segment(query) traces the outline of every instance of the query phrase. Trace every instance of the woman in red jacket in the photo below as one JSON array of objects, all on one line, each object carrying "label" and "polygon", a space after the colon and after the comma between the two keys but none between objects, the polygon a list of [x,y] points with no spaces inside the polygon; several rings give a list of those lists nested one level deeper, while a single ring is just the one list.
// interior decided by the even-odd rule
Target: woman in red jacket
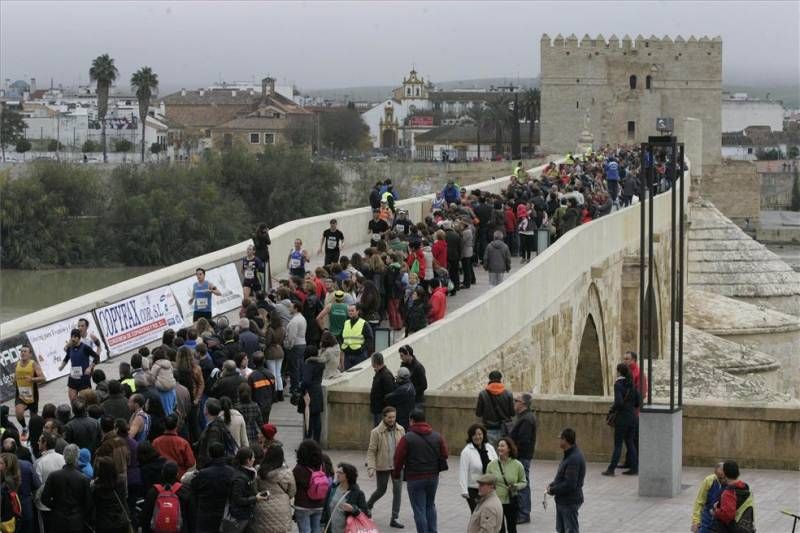
[{"label": "woman in red jacket", "polygon": [[435,236],[435,241],[431,249],[437,268],[447,268],[447,244],[445,238],[445,232],[441,229],[436,231]]},{"label": "woman in red jacket", "polygon": [[430,308],[427,316],[429,325],[430,324],[445,317],[447,305],[447,287],[442,285],[441,279],[435,278],[431,282],[431,295],[429,301],[429,306]]}]

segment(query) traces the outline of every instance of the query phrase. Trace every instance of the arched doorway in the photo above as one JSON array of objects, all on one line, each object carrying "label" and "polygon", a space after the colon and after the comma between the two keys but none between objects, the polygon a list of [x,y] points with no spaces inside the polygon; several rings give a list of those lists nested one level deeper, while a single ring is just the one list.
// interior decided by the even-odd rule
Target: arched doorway
[{"label": "arched doorway", "polygon": [[648,342],[649,340],[653,359],[658,359],[660,356],[660,340],[657,301],[655,291],[651,285],[646,291],[644,312],[643,314],[644,334],[640,348],[641,361],[645,360],[648,356]]},{"label": "arched doorway", "polygon": [[603,383],[603,373],[599,338],[594,319],[590,313],[587,317],[580,343],[577,368],[575,378],[573,395],[594,395],[599,396],[604,394]]},{"label": "arched doorway", "polygon": [[397,144],[397,136],[395,130],[388,129],[383,131],[382,138],[382,142],[381,144],[382,148],[394,148]]}]

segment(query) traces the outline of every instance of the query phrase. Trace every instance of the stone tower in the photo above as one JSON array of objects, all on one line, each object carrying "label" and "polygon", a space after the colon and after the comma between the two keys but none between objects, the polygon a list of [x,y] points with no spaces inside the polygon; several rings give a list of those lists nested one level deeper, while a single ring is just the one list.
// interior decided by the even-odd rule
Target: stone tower
[{"label": "stone tower", "polygon": [[702,120],[704,164],[719,164],[721,157],[721,104],[722,42],[720,37],[683,40],[679,35],[676,39],[638,36],[634,41],[627,35],[621,40],[613,34],[607,42],[602,35],[592,38],[587,34],[580,40],[574,35],[564,38],[559,34],[553,40],[546,33],[541,40],[541,142],[543,150],[558,153],[573,151],[584,127],[584,119],[588,110],[591,117],[591,133],[596,145],[642,142],[650,135],[656,135],[656,118],[661,117],[674,117],[675,133],[681,139],[684,118],[693,117]]}]

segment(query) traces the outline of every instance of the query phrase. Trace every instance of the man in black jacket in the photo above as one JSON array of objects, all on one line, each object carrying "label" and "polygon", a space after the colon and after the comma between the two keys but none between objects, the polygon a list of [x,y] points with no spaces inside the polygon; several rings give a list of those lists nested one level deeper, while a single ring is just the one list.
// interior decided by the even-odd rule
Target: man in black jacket
[{"label": "man in black jacket", "polygon": [[51,509],[49,516],[48,523],[57,526],[53,530],[65,533],[84,533],[84,523],[91,519],[92,502],[89,481],[76,467],[79,453],[78,445],[72,444],[65,447],[63,456],[65,464],[62,469],[51,473],[47,478],[41,497],[42,503]]},{"label": "man in black jacket", "polygon": [[223,455],[225,438],[224,432],[228,431],[219,415],[222,410],[220,402],[214,398],[209,398],[205,404],[204,413],[208,422],[199,439],[195,446],[195,454],[198,468],[202,468],[211,462],[210,448],[215,444],[219,444],[223,446]]},{"label": "man in black jacket", "polygon": [[414,386],[415,390],[415,407],[419,409],[424,409],[424,393],[427,388],[426,372],[424,367],[414,355],[413,348],[409,345],[400,346],[399,352],[402,363],[401,366],[409,369],[411,376],[411,382]]},{"label": "man in black jacket", "polygon": [[220,523],[223,517],[225,506],[227,502],[234,470],[226,461],[224,446],[220,442],[216,442],[207,447],[210,460],[207,465],[200,469],[191,482],[191,492],[196,512],[194,524],[196,533],[217,533],[220,529]]},{"label": "man in black jacket", "polygon": [[131,414],[128,405],[128,400],[124,396],[120,382],[116,380],[108,380],[108,396],[101,404],[104,410],[105,414],[110,415],[114,420],[121,418],[126,421],[130,419]]},{"label": "man in black jacket", "polygon": [[453,229],[451,220],[447,220],[443,222],[442,226],[445,231],[445,238],[447,246],[447,267],[450,280],[453,284],[453,289],[450,293],[451,296],[455,295],[459,287],[459,269],[461,260],[463,243],[461,235]]},{"label": "man in black jacket", "polygon": [[584,456],[576,444],[576,434],[572,428],[565,428],[560,434],[560,447],[564,452],[563,458],[558,468],[555,479],[547,485],[546,493],[555,496],[557,518],[556,527],[558,533],[579,533],[578,511],[584,500],[582,489],[586,471],[586,464]]},{"label": "man in black jacket", "polygon": [[523,465],[526,477],[527,484],[525,488],[519,492],[519,507],[517,523],[530,523],[531,495],[530,489],[531,483],[530,466],[535,450],[537,425],[535,416],[531,409],[532,397],[529,393],[515,394],[514,403],[515,416],[510,434],[517,446],[517,458]]},{"label": "man in black jacket", "polygon": [[383,355],[379,352],[375,352],[371,357],[371,363],[375,374],[373,378],[370,394],[370,411],[373,416],[373,427],[378,425],[382,419],[382,411],[385,406],[385,397],[394,390],[394,378],[391,372],[385,365]]},{"label": "man in black jacket", "polygon": [[72,403],[72,409],[74,417],[66,424],[65,435],[65,440],[70,443],[76,444],[79,448],[87,448],[93,456],[95,451],[101,440],[101,431],[98,421],[87,416],[86,409],[86,402],[80,398],[76,398]]},{"label": "man in black jacket", "polygon": [[502,374],[496,370],[489,372],[489,382],[486,388],[479,393],[476,409],[476,416],[480,418],[487,429],[487,436],[491,444],[496,445],[498,439],[504,435],[504,425],[511,420],[514,414],[513,399],[512,393],[506,389],[502,381]]},{"label": "man in black jacket", "polygon": [[275,389],[275,377],[271,371],[265,367],[265,357],[262,351],[258,351],[253,354],[252,361],[254,368],[247,380],[250,386],[252,399],[258,405],[261,410],[262,416],[264,423],[268,423]]}]

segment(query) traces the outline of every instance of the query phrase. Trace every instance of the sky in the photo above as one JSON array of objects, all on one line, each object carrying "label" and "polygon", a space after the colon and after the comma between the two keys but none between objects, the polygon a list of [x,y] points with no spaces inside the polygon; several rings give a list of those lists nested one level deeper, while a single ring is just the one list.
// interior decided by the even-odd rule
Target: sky
[{"label": "sky", "polygon": [[283,83],[295,83],[300,90],[375,85],[398,85],[412,65],[432,82],[493,77],[531,77],[539,75],[539,41],[542,34],[611,35],[703,36],[723,38],[723,75],[725,84],[781,86],[800,84],[800,1],[656,2],[504,2],[463,1],[431,2],[280,2],[120,1],[58,2],[0,0],[0,79],[37,79],[38,88],[48,86],[51,79],[66,86],[87,82],[91,59],[105,52],[114,57],[124,86],[138,67],[148,65],[160,76],[162,94],[182,88],[198,88],[218,81],[251,80],[271,75]]}]

